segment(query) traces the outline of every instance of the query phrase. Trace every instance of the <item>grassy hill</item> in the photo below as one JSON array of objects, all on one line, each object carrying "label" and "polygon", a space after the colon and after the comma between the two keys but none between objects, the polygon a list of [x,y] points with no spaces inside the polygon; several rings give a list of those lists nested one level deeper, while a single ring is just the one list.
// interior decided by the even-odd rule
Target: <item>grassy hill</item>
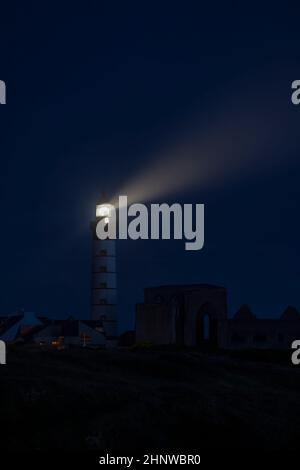
[{"label": "grassy hill", "polygon": [[0,442],[0,449],[54,449],[142,450],[153,451],[213,448],[261,448],[279,449],[296,448],[300,434],[300,367],[291,366],[287,357],[277,364],[269,360],[271,356],[239,357],[232,355],[202,354],[196,351],[148,350],[117,350],[113,351],[73,349],[59,351],[20,346],[8,350],[7,365],[0,367],[0,413],[1,425],[5,432]]}]

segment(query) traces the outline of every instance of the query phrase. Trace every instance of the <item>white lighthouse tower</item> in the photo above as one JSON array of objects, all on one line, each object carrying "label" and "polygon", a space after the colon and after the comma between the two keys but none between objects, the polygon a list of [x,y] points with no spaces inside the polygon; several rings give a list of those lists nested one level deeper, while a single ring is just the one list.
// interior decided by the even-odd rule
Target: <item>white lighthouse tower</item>
[{"label": "white lighthouse tower", "polygon": [[118,337],[117,318],[117,294],[116,271],[116,241],[111,239],[103,240],[98,239],[96,233],[96,227],[99,220],[107,218],[107,222],[109,221],[111,206],[103,196],[96,206],[96,219],[91,223],[92,237],[92,268],[91,291],[91,316],[92,320],[102,320],[105,334],[108,341],[114,343]]}]

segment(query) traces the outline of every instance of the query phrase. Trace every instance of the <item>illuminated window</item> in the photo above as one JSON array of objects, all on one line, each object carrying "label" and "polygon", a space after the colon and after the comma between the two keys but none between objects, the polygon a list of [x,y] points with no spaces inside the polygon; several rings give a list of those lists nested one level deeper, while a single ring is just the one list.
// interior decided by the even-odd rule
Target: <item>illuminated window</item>
[{"label": "illuminated window", "polygon": [[88,333],[82,332],[80,334],[81,341],[83,344],[84,345],[88,343],[91,343],[92,342],[92,338]]},{"label": "illuminated window", "polygon": [[53,347],[58,348],[62,348],[64,345],[64,336],[61,336],[57,338],[51,341],[53,342],[51,343]]}]

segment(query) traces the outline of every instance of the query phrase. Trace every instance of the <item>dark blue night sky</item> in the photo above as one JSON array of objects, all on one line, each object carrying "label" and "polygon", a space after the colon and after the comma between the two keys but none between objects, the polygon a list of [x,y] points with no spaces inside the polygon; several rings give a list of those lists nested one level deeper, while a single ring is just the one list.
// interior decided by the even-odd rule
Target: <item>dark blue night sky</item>
[{"label": "dark blue night sky", "polygon": [[[274,163],[262,171],[250,169],[241,175],[218,184],[188,188],[168,196],[168,202],[200,202],[206,205],[205,248],[198,252],[186,252],[182,241],[118,241],[119,310],[121,329],[133,326],[135,302],[142,301],[143,287],[165,283],[216,283],[228,288],[230,314],[234,313],[241,303],[248,303],[258,316],[277,316],[289,303],[300,309],[299,221],[300,179],[300,108],[291,104],[291,81],[300,78],[299,52],[300,48],[299,13],[291,3],[283,2],[281,6],[229,2],[211,5],[200,2],[163,5],[96,2],[45,4],[44,2],[8,2],[1,6],[0,31],[1,50],[0,77],[7,85],[7,105],[0,108],[1,167],[0,180],[1,240],[0,248],[1,270],[0,313],[9,313],[20,307],[54,317],[88,317],[91,245],[89,223],[94,216],[95,204],[102,190],[114,195],[154,160],[162,145],[180,133],[197,114],[202,124],[217,111],[220,103],[228,103],[225,115],[231,116],[231,96],[237,101],[243,113],[250,100],[257,104],[257,115],[282,116],[282,126],[287,130],[274,146]],[[253,166],[265,158],[264,149],[253,154]]]}]

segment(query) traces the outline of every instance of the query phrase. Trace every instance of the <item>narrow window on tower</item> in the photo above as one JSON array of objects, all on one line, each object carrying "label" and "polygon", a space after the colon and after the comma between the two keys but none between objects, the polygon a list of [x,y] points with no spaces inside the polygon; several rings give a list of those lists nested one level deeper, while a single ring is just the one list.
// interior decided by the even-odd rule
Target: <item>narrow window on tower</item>
[{"label": "narrow window on tower", "polygon": [[107,288],[107,283],[106,282],[102,282],[101,284],[100,282],[100,288]]},{"label": "narrow window on tower", "polygon": [[100,255],[103,256],[107,256],[107,250],[106,249],[102,249],[100,252]]}]

